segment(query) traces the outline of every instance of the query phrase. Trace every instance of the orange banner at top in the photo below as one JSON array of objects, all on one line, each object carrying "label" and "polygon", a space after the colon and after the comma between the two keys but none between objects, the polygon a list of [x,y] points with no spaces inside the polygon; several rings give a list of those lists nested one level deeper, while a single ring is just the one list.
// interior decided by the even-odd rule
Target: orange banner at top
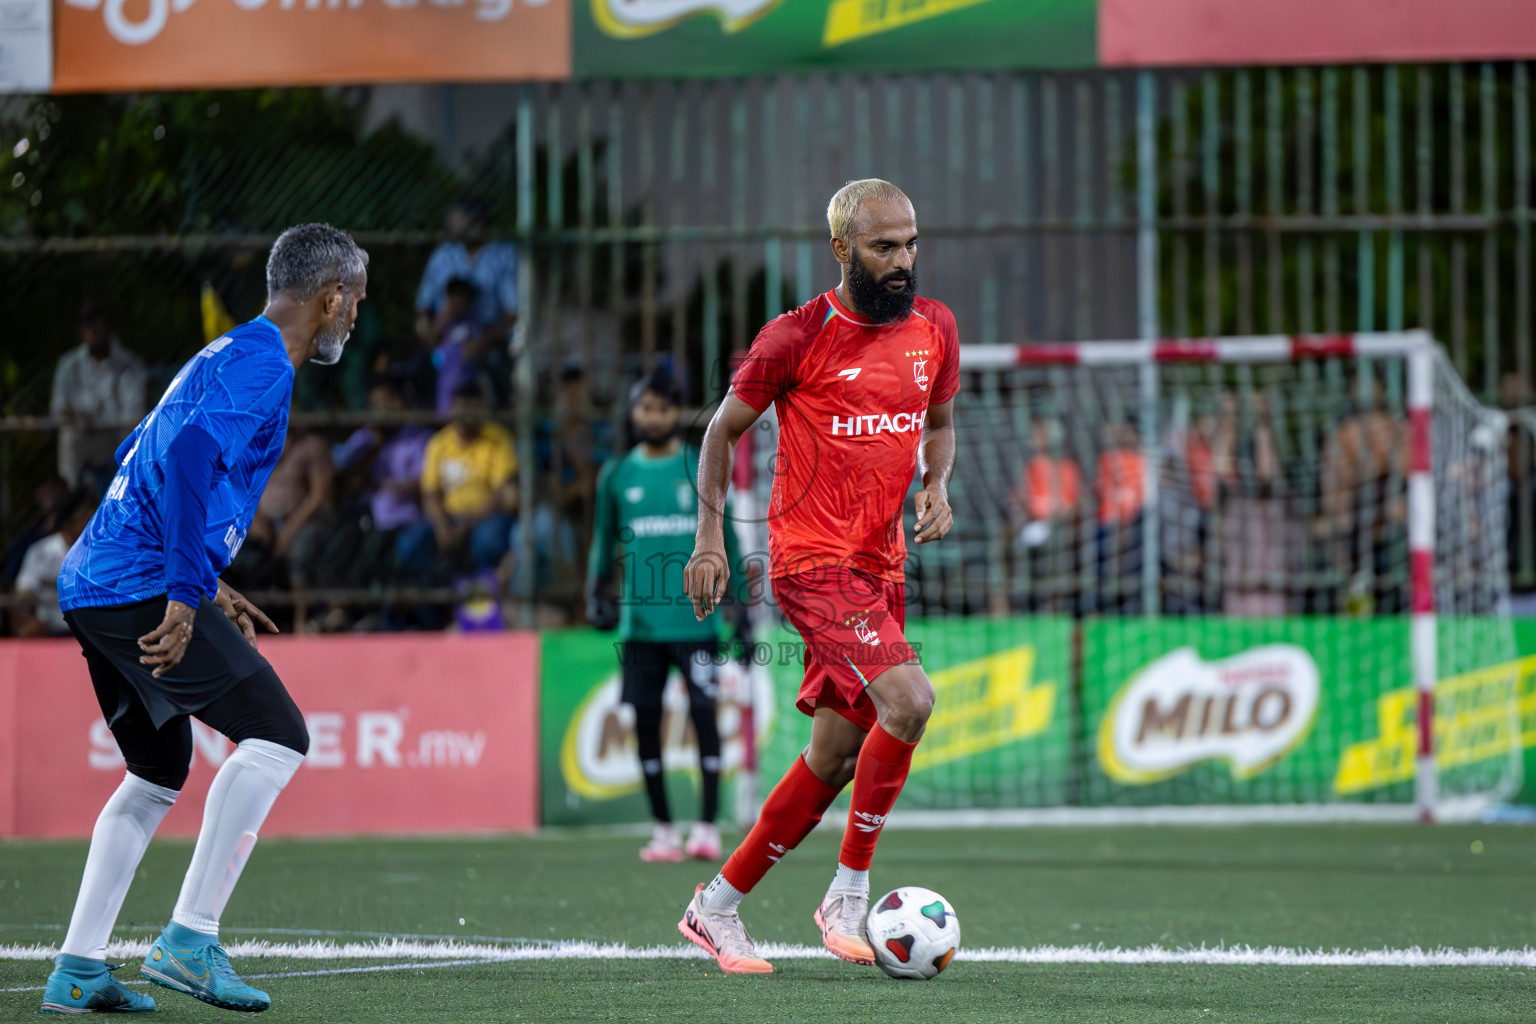
[{"label": "orange banner at top", "polygon": [[159,89],[341,84],[371,82],[543,80],[568,78],[571,70],[571,0],[54,0],[55,62],[53,89],[57,92],[96,92]]}]

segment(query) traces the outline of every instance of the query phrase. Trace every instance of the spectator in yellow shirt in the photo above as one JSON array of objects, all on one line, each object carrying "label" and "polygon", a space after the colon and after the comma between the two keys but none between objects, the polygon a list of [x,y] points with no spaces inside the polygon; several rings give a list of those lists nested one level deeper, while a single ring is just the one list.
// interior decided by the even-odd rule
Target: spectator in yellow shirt
[{"label": "spectator in yellow shirt", "polygon": [[452,422],[434,435],[427,444],[421,481],[422,499],[426,520],[412,528],[420,532],[419,542],[434,542],[438,552],[460,563],[467,561],[476,572],[495,569],[508,550],[510,529],[519,504],[515,476],[518,464],[512,435],[500,425],[486,421],[488,405],[478,384],[470,383],[457,391],[452,406]]}]

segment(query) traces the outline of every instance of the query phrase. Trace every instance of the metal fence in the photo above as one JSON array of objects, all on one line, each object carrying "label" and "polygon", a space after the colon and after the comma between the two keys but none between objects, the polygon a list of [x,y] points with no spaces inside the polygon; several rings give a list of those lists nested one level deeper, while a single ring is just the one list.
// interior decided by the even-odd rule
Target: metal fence
[{"label": "metal fence", "polygon": [[[836,281],[825,243],[824,201],[846,179],[874,174],[895,179],[913,196],[922,227],[921,288],[953,306],[967,343],[1429,327],[1478,395],[1515,404],[1531,397],[1529,68],[1519,64],[905,77],[836,77],[511,86],[494,94],[506,130],[484,151],[451,167],[399,131],[363,132],[352,93],[258,93],[11,100],[1,111],[0,193],[0,410],[0,522],[9,534],[28,516],[31,488],[52,463],[52,439],[21,414],[44,414],[51,364],[73,340],[73,304],[90,293],[118,307],[124,338],[167,374],[202,342],[196,293],[210,281],[238,319],[259,308],[262,247],[288,222],[321,217],[355,228],[372,255],[378,353],[409,350],[413,287],[452,197],[468,190],[488,204],[494,229],[523,249],[514,406],[527,496],[549,488],[534,439],[553,414],[562,365],[577,360],[588,370],[578,414],[619,427],[626,384],[663,355],[674,360],[702,411],[722,392],[730,354],[747,347],[761,322]],[[357,407],[358,385],[322,373],[307,408]],[[1530,541],[1514,570],[1520,584],[1536,586]],[[1528,506],[1515,523],[1524,538],[1536,532]],[[283,145],[256,131],[276,117]],[[66,165],[52,153],[95,148]]]}]

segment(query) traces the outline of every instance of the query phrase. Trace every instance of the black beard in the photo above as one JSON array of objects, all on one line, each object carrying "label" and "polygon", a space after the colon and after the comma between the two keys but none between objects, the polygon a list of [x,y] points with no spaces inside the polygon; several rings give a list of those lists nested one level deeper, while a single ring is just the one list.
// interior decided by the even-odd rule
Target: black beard
[{"label": "black beard", "polygon": [[662,447],[666,445],[678,434],[679,428],[675,427],[665,430],[647,430],[636,427],[636,433],[642,443],[654,447]]},{"label": "black beard", "polygon": [[[915,266],[911,271],[896,270],[877,281],[870,273],[855,248],[852,253],[848,274],[849,296],[857,312],[877,324],[889,324],[903,319],[910,314],[917,294],[917,280]],[[887,281],[904,279],[907,285],[902,291],[893,293],[884,286]]]}]

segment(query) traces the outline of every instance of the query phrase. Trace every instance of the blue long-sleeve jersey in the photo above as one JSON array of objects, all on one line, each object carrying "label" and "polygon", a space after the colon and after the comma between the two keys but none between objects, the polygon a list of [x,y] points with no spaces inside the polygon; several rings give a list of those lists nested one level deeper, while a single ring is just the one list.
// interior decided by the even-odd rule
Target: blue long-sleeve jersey
[{"label": "blue long-sleeve jersey", "polygon": [[[196,592],[214,597],[218,576],[238,553],[285,440],[295,370],[275,324],[260,316],[207,345],[178,372],[159,402],[116,451],[119,469],[101,506],[65,558],[57,584],[61,609],[121,605],[169,594],[185,601]],[[171,453],[211,453],[210,438],[217,449],[206,495],[185,495],[187,472],[167,472]],[[200,552],[189,525],[185,538],[167,538],[168,523],[185,520],[185,509],[204,507]],[[205,438],[185,430],[194,426]]]}]

